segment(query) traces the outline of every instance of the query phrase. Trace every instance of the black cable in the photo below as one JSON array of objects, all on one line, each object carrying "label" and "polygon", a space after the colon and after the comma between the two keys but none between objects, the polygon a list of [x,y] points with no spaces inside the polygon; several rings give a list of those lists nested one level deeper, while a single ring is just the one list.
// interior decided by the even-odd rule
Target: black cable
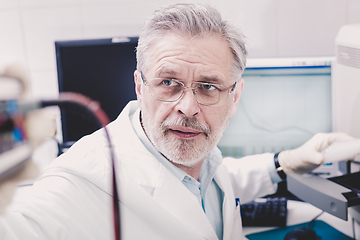
[{"label": "black cable", "polygon": [[109,133],[108,132],[106,126],[110,121],[107,116],[100,107],[98,103],[83,95],[78,93],[63,92],[59,94],[59,99],[53,100],[45,100],[41,102],[42,107],[53,106],[58,106],[61,108],[75,108],[85,113],[91,117],[99,127],[102,127],[105,131],[109,146],[112,168],[112,180],[113,202],[113,208],[114,226],[115,240],[121,240],[120,217],[120,213],[119,198],[117,188],[116,174],[115,167],[115,156]]},{"label": "black cable", "polygon": [[321,213],[316,216],[308,223],[307,228],[312,229],[316,219],[324,213],[324,211],[321,212]]}]

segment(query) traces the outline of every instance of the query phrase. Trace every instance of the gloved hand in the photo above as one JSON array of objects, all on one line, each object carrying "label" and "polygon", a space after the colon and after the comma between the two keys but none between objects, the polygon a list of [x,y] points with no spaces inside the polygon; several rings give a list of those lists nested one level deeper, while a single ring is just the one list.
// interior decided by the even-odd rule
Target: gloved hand
[{"label": "gloved hand", "polygon": [[25,180],[37,178],[39,171],[37,167],[32,161],[28,161],[22,170],[17,174],[8,179],[3,182],[0,183],[0,214],[4,213],[4,212],[6,208],[11,202],[13,196],[17,187],[18,187],[19,183]]},{"label": "gloved hand", "polygon": [[337,132],[335,133],[319,133],[315,135],[309,140],[301,146],[295,149],[290,150],[286,150],[279,153],[278,158],[279,163],[285,173],[293,172],[295,173],[302,174],[307,173],[313,170],[322,164],[324,160],[323,154],[321,152],[329,146],[334,142],[339,141],[352,140],[354,138],[344,133]]}]

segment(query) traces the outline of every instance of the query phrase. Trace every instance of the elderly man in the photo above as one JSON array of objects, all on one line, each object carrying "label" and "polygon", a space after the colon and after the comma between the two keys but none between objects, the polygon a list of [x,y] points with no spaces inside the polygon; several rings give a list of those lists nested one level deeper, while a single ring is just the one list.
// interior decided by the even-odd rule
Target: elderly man
[{"label": "elderly man", "polygon": [[[236,111],[244,85],[241,75],[245,67],[246,53],[243,35],[227,22],[223,21],[217,11],[208,6],[193,4],[177,4],[157,10],[145,24],[141,32],[137,51],[138,65],[134,75],[138,100],[128,104],[117,119],[108,126],[116,156],[117,178],[119,185],[121,224],[121,235],[123,239],[242,239],[242,233],[239,200],[243,203],[276,191],[277,184],[290,171],[303,173],[310,171],[323,162],[321,151],[334,141],[350,139],[347,135],[338,133],[318,134],[301,147],[294,150],[284,151],[279,154],[268,153],[239,159],[223,158],[216,146],[227,124]],[[109,239],[113,238],[111,204],[111,163],[109,159],[109,146],[102,129],[79,141],[50,165],[36,182],[24,200],[10,208],[0,220],[0,239]]]}]

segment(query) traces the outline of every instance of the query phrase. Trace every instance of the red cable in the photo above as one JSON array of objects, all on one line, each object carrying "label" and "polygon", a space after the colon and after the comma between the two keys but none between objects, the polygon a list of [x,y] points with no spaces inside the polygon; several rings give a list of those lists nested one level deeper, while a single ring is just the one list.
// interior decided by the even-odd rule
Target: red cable
[{"label": "red cable", "polygon": [[116,176],[115,165],[115,156],[113,148],[111,141],[110,136],[107,130],[106,125],[110,123],[109,119],[106,114],[101,108],[98,102],[93,100],[88,97],[78,93],[67,92],[63,92],[59,94],[59,99],[54,101],[44,101],[42,106],[58,105],[59,107],[63,103],[75,103],[79,104],[92,112],[92,113],[99,121],[105,132],[108,140],[110,153],[111,157],[112,171],[112,180],[113,202],[113,218],[114,228],[115,240],[121,240],[120,221],[120,213],[119,198],[117,188]]}]

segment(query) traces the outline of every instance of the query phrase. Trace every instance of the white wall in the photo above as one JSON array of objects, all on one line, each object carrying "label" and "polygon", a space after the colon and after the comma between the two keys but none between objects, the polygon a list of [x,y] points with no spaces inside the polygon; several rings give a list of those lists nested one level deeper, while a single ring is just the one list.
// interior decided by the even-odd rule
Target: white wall
[{"label": "white wall", "polygon": [[[57,95],[57,81],[54,48],[54,40],[61,40],[96,38],[103,38],[117,36],[136,36],[144,20],[153,10],[162,5],[177,2],[173,0],[15,0],[0,0],[0,54],[9,54],[16,55],[24,59],[28,65],[30,72],[32,92],[35,97],[52,97]],[[340,27],[345,24],[360,23],[360,0],[238,0],[204,0],[220,10],[224,17],[243,29],[247,37],[249,52],[249,57],[292,57],[315,56],[334,56],[334,39]]]}]

